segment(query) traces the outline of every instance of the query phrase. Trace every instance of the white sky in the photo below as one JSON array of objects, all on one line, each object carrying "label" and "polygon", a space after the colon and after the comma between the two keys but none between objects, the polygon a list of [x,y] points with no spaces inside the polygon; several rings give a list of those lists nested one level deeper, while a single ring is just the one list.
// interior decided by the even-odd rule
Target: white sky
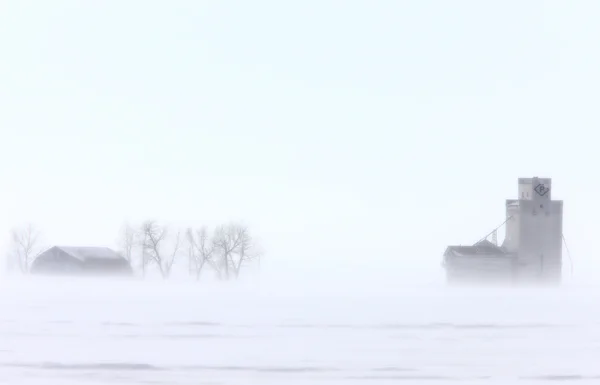
[{"label": "white sky", "polygon": [[600,208],[594,204],[600,185],[594,176],[598,162],[600,82],[600,3],[595,1],[249,1],[0,1],[0,232],[6,233],[12,225],[31,221],[41,226],[49,243],[113,245],[121,223],[153,217],[181,224],[212,224],[237,218],[246,222],[262,240],[270,268],[338,274],[365,268],[390,275],[439,276],[441,256],[447,244],[471,244],[504,220],[504,199],[516,197],[517,177],[553,177],[553,198],[565,200],[564,230],[578,274],[600,274],[596,247],[600,234]]}]

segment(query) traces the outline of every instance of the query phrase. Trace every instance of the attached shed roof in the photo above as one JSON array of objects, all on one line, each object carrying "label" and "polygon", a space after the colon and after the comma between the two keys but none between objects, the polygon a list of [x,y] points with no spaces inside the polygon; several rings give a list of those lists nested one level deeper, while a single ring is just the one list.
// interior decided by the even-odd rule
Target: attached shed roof
[{"label": "attached shed roof", "polygon": [[55,246],[56,249],[59,249],[74,258],[83,262],[87,260],[94,259],[119,260],[124,258],[113,250],[109,248],[105,247],[85,247],[63,246]]},{"label": "attached shed roof", "polygon": [[486,240],[483,240],[471,246],[448,246],[444,255],[451,256],[476,257],[494,257],[507,256],[508,254],[503,248],[496,245]]}]

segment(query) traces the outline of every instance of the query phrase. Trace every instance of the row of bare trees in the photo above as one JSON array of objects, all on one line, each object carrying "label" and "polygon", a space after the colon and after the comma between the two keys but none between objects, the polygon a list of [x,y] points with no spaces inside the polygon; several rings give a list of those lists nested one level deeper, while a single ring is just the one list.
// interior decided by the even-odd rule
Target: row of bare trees
[{"label": "row of bare trees", "polygon": [[[259,263],[262,254],[258,244],[246,226],[236,223],[217,226],[212,230],[206,227],[188,228],[184,231],[172,229],[153,220],[148,220],[137,226],[125,225],[120,236],[119,246],[121,255],[144,276],[150,267],[155,266],[163,278],[170,278],[174,263],[187,259],[189,272],[197,279],[209,268],[218,278],[225,280],[239,277],[243,267],[255,261]],[[33,260],[43,249],[41,242],[41,232],[34,226],[30,224],[12,230],[7,261],[9,269],[27,273]]]},{"label": "row of bare trees", "polygon": [[172,232],[167,226],[159,224],[155,221],[150,220],[145,222],[137,229],[129,225],[124,227],[121,239],[121,254],[133,265],[138,267],[144,275],[150,265],[155,265],[164,279],[170,277],[175,261],[187,257],[189,270],[198,280],[207,267],[211,269],[219,279],[225,279],[238,278],[243,267],[254,261],[259,261],[262,253],[258,245],[247,227],[241,224],[233,223],[218,226],[211,231],[207,227],[193,228],[187,228],[184,232],[178,231]]}]

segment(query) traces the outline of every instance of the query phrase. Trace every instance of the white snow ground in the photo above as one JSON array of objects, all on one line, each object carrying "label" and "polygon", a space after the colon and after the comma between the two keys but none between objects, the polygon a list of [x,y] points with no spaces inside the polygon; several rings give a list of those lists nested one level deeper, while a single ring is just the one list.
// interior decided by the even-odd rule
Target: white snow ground
[{"label": "white snow ground", "polygon": [[17,384],[364,384],[432,383],[491,384],[600,383],[600,288],[570,288],[538,290],[480,289],[449,289],[441,287],[395,287],[379,290],[358,287],[336,288],[265,286],[246,284],[213,284],[43,280],[5,281],[0,284],[0,383]]}]

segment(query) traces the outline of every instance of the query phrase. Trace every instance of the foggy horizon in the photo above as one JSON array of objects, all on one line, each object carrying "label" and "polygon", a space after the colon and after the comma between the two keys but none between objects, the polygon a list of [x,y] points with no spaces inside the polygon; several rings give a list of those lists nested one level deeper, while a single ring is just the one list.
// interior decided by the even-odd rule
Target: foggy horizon
[{"label": "foggy horizon", "polygon": [[599,77],[594,69],[599,57],[593,47],[593,18],[600,9],[594,3],[510,2],[501,4],[420,2],[347,3],[341,12],[338,3],[284,5],[274,2],[229,5],[183,2],[168,6],[157,2],[97,3],[80,6],[68,1],[33,5],[8,1],[1,4],[0,28],[6,60],[2,61],[1,124],[6,132],[0,145],[2,167],[1,233],[6,235],[12,226],[30,222],[40,226],[50,244],[115,246],[121,224],[153,218],[181,225],[213,225],[234,220],[245,221],[269,251],[263,268],[309,270],[315,266],[332,273],[342,266],[358,270],[380,265],[401,274],[407,265],[426,276],[438,274],[441,255],[448,244],[471,244],[504,220],[504,200],[515,197],[518,177],[545,176],[553,179],[553,196],[565,201],[564,230],[579,278],[593,280],[600,272],[593,254],[596,208],[589,205],[595,184],[580,171],[592,162],[586,133],[599,123],[592,106]]}]

